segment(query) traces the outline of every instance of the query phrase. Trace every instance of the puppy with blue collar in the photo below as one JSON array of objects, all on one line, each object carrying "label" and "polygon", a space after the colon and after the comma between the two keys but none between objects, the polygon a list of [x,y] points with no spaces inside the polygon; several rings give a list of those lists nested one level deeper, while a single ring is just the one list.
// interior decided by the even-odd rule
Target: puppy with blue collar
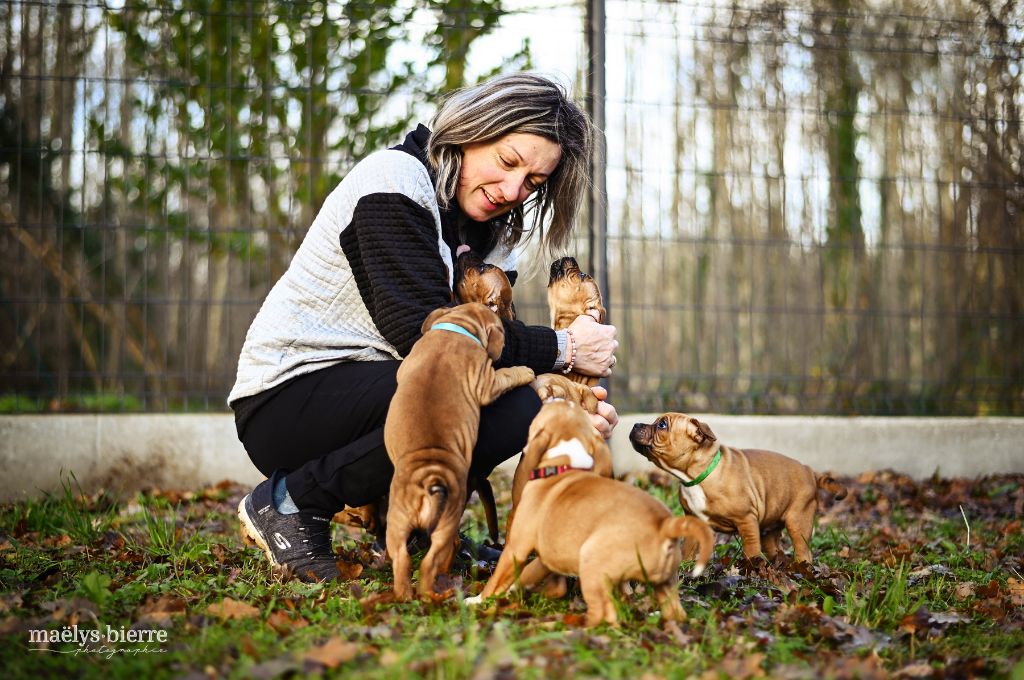
[{"label": "puppy with blue collar", "polygon": [[389,407],[384,428],[384,442],[395,469],[390,488],[387,516],[387,551],[392,560],[395,600],[406,601],[412,599],[411,562],[406,542],[414,529],[425,530],[430,536],[431,546],[421,562],[418,595],[425,598],[433,594],[436,576],[447,572],[459,540],[458,529],[467,501],[467,482],[472,455],[479,431],[480,409],[511,389],[531,383],[535,373],[525,366],[495,369],[492,362],[500,357],[504,344],[504,329],[498,316],[481,303],[470,303],[451,308],[441,308],[429,314],[422,327],[423,336],[417,341],[397,372],[397,389]]}]

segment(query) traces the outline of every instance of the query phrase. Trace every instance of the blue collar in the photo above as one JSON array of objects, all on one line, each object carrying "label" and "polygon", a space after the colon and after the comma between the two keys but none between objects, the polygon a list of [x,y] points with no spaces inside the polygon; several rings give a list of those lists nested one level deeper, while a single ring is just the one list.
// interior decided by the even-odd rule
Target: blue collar
[{"label": "blue collar", "polygon": [[483,346],[482,341],[476,336],[463,327],[452,323],[444,322],[438,322],[431,326],[430,330],[444,330],[464,335],[474,340],[481,346]]}]

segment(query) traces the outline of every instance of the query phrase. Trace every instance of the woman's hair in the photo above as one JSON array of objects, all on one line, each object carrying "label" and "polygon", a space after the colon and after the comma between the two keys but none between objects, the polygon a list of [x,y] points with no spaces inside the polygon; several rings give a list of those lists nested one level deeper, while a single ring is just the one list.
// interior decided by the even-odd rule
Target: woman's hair
[{"label": "woman's hair", "polygon": [[[510,133],[534,134],[551,140],[560,146],[561,156],[558,166],[543,185],[521,206],[517,206],[504,217],[506,229],[500,240],[509,247],[518,244],[524,234],[538,233],[542,243],[553,253],[567,243],[589,181],[589,164],[593,134],[590,119],[576,104],[569,100],[563,86],[543,76],[531,73],[513,73],[499,76],[477,85],[457,90],[446,96],[432,121],[427,151],[429,160],[436,172],[436,194],[441,207],[447,207],[456,194],[462,169],[462,145],[491,142]],[[524,212],[533,210],[533,222],[528,228],[524,223]],[[544,234],[544,220],[550,211],[551,223],[548,232]]]}]

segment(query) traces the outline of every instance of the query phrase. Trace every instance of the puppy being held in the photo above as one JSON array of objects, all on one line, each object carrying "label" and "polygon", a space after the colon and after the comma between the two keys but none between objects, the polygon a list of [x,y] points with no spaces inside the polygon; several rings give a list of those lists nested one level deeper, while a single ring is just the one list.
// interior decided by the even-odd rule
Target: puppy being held
[{"label": "puppy being held", "polygon": [[[566,329],[580,316],[589,315],[602,325],[605,321],[606,313],[601,292],[596,282],[591,275],[582,272],[576,259],[570,256],[566,256],[554,261],[551,265],[547,293],[552,328],[556,331]],[[593,387],[600,381],[598,377],[586,375],[571,370],[566,374],[571,380]]]},{"label": "puppy being held", "polygon": [[[698,542],[700,555],[693,575],[700,574],[711,554],[715,538],[706,523],[694,517],[676,517],[658,500],[634,486],[599,475],[600,458],[591,455],[590,449],[611,456],[604,441],[595,436],[588,416],[578,406],[564,401],[551,401],[542,408],[539,427],[531,427],[529,448],[542,452],[521,493],[504,550],[492,576],[478,597],[467,599],[467,603],[476,604],[488,597],[506,592],[516,583],[517,573],[521,568],[520,584],[527,588],[549,571],[566,576],[577,576],[587,608],[585,623],[588,627],[604,622],[617,625],[617,615],[612,597],[613,588],[625,580],[641,580],[652,584],[664,617],[675,621],[685,618],[677,593],[678,568],[682,558],[680,539],[685,538]],[[538,560],[526,564],[535,550]]]},{"label": "puppy being held", "polygon": [[493,361],[500,356],[504,343],[504,329],[497,315],[478,302],[440,309],[429,314],[422,327],[422,335],[398,369],[396,392],[391,402],[384,426],[384,442],[395,469],[390,488],[387,521],[387,551],[391,555],[396,600],[405,601],[412,599],[411,562],[406,543],[414,528],[430,533],[431,545],[421,563],[418,593],[422,598],[433,594],[436,576],[448,571],[458,540],[458,529],[467,499],[467,478],[479,429],[480,409],[510,389],[531,383],[534,373],[527,367],[493,369]]},{"label": "puppy being held", "polygon": [[681,413],[666,413],[650,424],[635,424],[629,437],[634,449],[658,466],[681,481],[680,500],[687,511],[708,522],[715,531],[741,535],[745,557],[750,561],[763,555],[772,561],[778,553],[782,528],[787,530],[793,543],[796,561],[809,562],[813,559],[808,545],[812,532],[819,488],[832,493],[838,500],[845,497],[847,490],[830,476],[820,474],[791,458],[772,451],[734,448],[720,443],[707,424]]},{"label": "puppy being held", "polygon": [[512,285],[507,275],[500,267],[486,262],[474,251],[467,246],[459,246],[455,266],[453,292],[453,301],[457,303],[480,302],[497,314],[501,319],[509,321],[517,319],[512,297]]}]

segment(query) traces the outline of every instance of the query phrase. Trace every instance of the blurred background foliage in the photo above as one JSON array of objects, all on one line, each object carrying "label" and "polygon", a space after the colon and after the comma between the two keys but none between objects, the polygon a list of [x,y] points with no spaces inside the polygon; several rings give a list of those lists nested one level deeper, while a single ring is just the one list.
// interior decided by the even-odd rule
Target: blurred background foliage
[{"label": "blurred background foliage", "polygon": [[[822,0],[775,3],[607,2],[607,136],[609,302],[623,344],[612,392],[620,411],[665,409],[735,413],[1024,414],[1024,174],[1021,167],[1022,45],[1024,18],[1015,1],[899,0],[881,7],[863,0]],[[587,7],[574,0],[538,2],[393,0],[346,2],[205,1],[13,2],[0,5],[0,411],[223,410],[246,329],[265,294],[283,271],[324,199],[352,164],[371,151],[395,144],[416,122],[428,120],[440,93],[500,71],[555,69],[582,99],[588,60],[582,47]],[[517,285],[517,304],[528,323],[545,323],[543,275]],[[578,256],[587,259],[586,218],[580,226]]]}]

